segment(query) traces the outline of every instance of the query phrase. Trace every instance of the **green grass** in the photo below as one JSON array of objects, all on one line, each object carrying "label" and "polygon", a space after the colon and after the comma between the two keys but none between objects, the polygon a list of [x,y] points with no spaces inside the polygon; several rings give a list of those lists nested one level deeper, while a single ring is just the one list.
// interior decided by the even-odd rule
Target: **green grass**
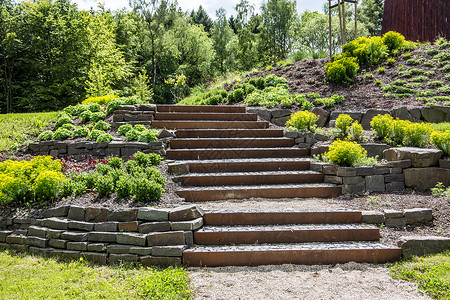
[{"label": "green grass", "polygon": [[0,151],[8,150],[8,151],[17,149],[20,146],[28,143],[30,138],[36,136],[50,123],[55,121],[57,116],[58,112],[51,112],[47,113],[33,113],[11,114],[0,114]]},{"label": "green grass", "polygon": [[56,260],[26,255],[24,256],[13,255],[8,252],[0,252],[0,299],[159,299],[188,299],[192,298],[187,272],[180,268],[169,268],[161,270],[146,268],[107,267],[91,266],[82,261],[67,263],[57,262]]},{"label": "green grass", "polygon": [[403,279],[409,281],[413,281],[417,283],[420,290],[422,290],[431,296],[437,299],[450,299],[450,251],[448,251],[443,253],[425,257],[413,257],[410,259],[397,263],[390,268],[391,276],[397,279]]}]

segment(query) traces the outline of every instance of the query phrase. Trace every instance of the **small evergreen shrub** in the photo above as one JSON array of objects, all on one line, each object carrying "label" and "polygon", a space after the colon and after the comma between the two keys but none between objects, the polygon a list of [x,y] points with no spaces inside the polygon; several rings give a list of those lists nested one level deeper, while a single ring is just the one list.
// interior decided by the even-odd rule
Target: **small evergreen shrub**
[{"label": "small evergreen shrub", "polygon": [[354,57],[343,57],[332,62],[327,63],[325,67],[328,80],[333,83],[338,84],[345,84],[353,82],[359,68],[359,66]]},{"label": "small evergreen shrub", "polygon": [[134,196],[134,200],[138,202],[150,202],[159,201],[164,190],[161,185],[144,177],[135,177],[133,189]]},{"label": "small evergreen shrub", "polygon": [[359,161],[367,157],[367,151],[360,145],[355,142],[336,140],[330,145],[329,150],[326,154],[326,156],[330,161],[342,166],[351,167]]},{"label": "small evergreen shrub", "polygon": [[150,130],[145,130],[139,133],[138,140],[140,142],[148,143],[152,141],[157,141],[158,139],[158,134],[157,130],[153,129],[148,129]]},{"label": "small evergreen shrub", "polygon": [[99,176],[95,183],[95,189],[97,192],[100,198],[102,198],[107,197],[113,193],[114,188],[114,184],[113,179],[109,176]]},{"label": "small evergreen shrub", "polygon": [[394,50],[400,49],[405,44],[405,40],[404,36],[397,32],[393,31],[389,31],[382,36],[382,40],[384,44],[384,46],[385,44],[390,52]]},{"label": "small evergreen shrub", "polygon": [[119,179],[116,184],[116,194],[119,199],[123,199],[128,198],[133,194],[133,186],[134,178],[128,175],[127,176],[123,176],[119,177]]},{"label": "small evergreen shrub", "polygon": [[102,142],[109,142],[113,140],[114,138],[113,136],[107,133],[102,133],[104,134],[100,134],[97,138],[96,141],[97,143]]},{"label": "small evergreen shrub", "polygon": [[38,140],[44,141],[48,140],[52,140],[53,136],[53,132],[51,131],[45,131],[38,135]]},{"label": "small evergreen shrub", "polygon": [[85,123],[90,121],[92,116],[92,112],[88,110],[84,111],[80,114],[80,120]]},{"label": "small evergreen shrub", "polygon": [[435,145],[438,149],[442,150],[446,156],[450,156],[450,130],[448,130],[444,132],[436,131],[432,132],[430,137],[431,143]]},{"label": "small evergreen shrub", "polygon": [[240,88],[239,88],[232,91],[228,94],[228,102],[231,103],[235,103],[243,101],[245,96],[245,92],[244,89]]},{"label": "small evergreen shrub", "polygon": [[99,136],[103,134],[105,134],[105,132],[101,130],[95,129],[93,129],[90,133],[88,137],[88,139],[92,141],[96,141]]},{"label": "small evergreen shrub", "polygon": [[348,136],[347,135],[349,126],[352,124],[353,120],[349,115],[345,114],[340,114],[336,120],[335,125],[335,127],[338,131],[339,136],[344,137]]},{"label": "small evergreen shrub", "polygon": [[302,131],[314,131],[316,127],[315,123],[319,118],[320,117],[311,112],[307,111],[299,111],[292,115],[290,119],[286,122],[286,126],[291,127],[297,130]]},{"label": "small evergreen shrub", "polygon": [[107,105],[110,101],[118,98],[118,96],[117,95],[109,94],[107,95],[95,97],[90,97],[81,102],[84,104],[86,104],[91,103],[101,105]]},{"label": "small evergreen shrub", "polygon": [[406,132],[405,137],[406,141],[406,145],[413,147],[425,147],[429,141],[432,130],[430,127],[425,124],[421,123],[411,123],[410,125],[406,127]]},{"label": "small evergreen shrub", "polygon": [[390,134],[391,128],[391,123],[392,123],[394,119],[388,114],[384,114],[386,115],[378,115],[374,117],[373,118],[370,123],[370,124],[372,128],[375,132],[379,139],[383,140],[384,139]]}]

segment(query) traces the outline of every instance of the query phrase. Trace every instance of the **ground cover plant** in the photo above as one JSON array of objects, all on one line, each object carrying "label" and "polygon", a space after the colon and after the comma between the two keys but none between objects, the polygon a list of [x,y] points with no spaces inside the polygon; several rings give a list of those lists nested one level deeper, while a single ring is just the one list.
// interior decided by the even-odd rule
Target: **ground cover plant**
[{"label": "ground cover plant", "polygon": [[413,257],[397,263],[390,267],[390,273],[393,278],[416,282],[419,289],[423,291],[432,297],[438,299],[450,299],[450,252],[448,251],[440,254],[423,257]]},{"label": "ground cover plant", "polygon": [[48,113],[34,113],[12,114],[0,114],[0,151],[8,151],[15,150],[21,146],[29,143],[31,139],[39,135],[41,131],[51,124],[57,121],[58,112],[50,112]]},{"label": "ground cover plant", "polygon": [[187,272],[180,268],[155,269],[151,268],[132,268],[125,266],[92,266],[82,260],[69,263],[59,262],[53,259],[24,255],[15,255],[7,251],[0,253],[0,299],[34,299],[38,297],[42,299],[177,299],[191,299],[192,293]]}]

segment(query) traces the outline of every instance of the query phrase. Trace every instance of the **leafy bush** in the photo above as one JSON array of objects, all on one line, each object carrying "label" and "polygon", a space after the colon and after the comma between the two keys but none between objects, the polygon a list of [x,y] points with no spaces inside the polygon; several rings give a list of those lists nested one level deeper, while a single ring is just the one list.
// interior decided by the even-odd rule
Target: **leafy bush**
[{"label": "leafy bush", "polygon": [[84,111],[80,114],[80,119],[82,122],[86,122],[90,121],[92,116],[92,112],[88,110]]},{"label": "leafy bush", "polygon": [[88,137],[89,140],[96,141],[99,136],[103,134],[105,134],[105,132],[101,130],[95,129],[93,129],[90,133]]},{"label": "leafy bush", "polygon": [[235,103],[243,101],[245,96],[245,91],[241,88],[239,88],[232,91],[228,94],[228,102],[231,103]]},{"label": "leafy bush", "polygon": [[349,115],[345,114],[340,114],[336,120],[335,124],[335,128],[338,129],[338,134],[343,137],[347,136],[347,132],[349,127],[353,121],[353,120]]},{"label": "leafy bush", "polygon": [[102,133],[104,134],[99,135],[96,140],[97,143],[102,142],[109,142],[113,140],[114,138],[113,136],[107,133]]},{"label": "leafy bush", "polygon": [[90,132],[88,128],[83,126],[79,126],[75,128],[73,132],[73,137],[86,137],[88,136]]},{"label": "leafy bush", "polygon": [[39,133],[38,140],[44,141],[47,140],[52,140],[53,136],[53,132],[51,131],[45,131],[40,134]]},{"label": "leafy bush", "polygon": [[109,130],[111,127],[111,125],[101,120],[99,121],[94,125],[93,129],[95,129],[105,131]]},{"label": "leafy bush", "polygon": [[127,141],[139,140],[138,139],[140,135],[140,132],[135,129],[131,129],[133,130],[130,130],[125,134]]},{"label": "leafy bush", "polygon": [[418,147],[424,147],[429,141],[430,135],[432,131],[430,127],[425,124],[421,123],[411,123],[410,125],[406,127],[406,132],[405,137],[407,146]]},{"label": "leafy bush", "polygon": [[315,123],[319,118],[320,117],[311,112],[307,111],[299,111],[292,115],[290,119],[286,122],[286,126],[291,127],[297,130],[302,131],[314,131],[316,127]]},{"label": "leafy bush", "polygon": [[436,131],[432,132],[430,137],[431,143],[435,145],[438,149],[442,150],[446,156],[450,156],[450,130],[444,132]]},{"label": "leafy bush", "polygon": [[121,176],[117,182],[116,185],[116,194],[119,199],[124,199],[130,197],[133,193],[133,186],[134,178],[128,175],[129,176]]},{"label": "leafy bush", "polygon": [[392,123],[394,119],[388,114],[384,114],[386,115],[378,115],[374,117],[373,118],[370,123],[370,124],[372,128],[375,132],[379,139],[383,140],[384,139],[390,134],[391,128],[391,123]]},{"label": "leafy bush", "polygon": [[353,82],[359,68],[359,66],[354,57],[343,57],[332,62],[327,63],[325,67],[328,80],[333,83],[338,84],[345,84]]},{"label": "leafy bush", "polygon": [[72,119],[69,115],[65,114],[63,114],[59,116],[58,119],[55,124],[55,129],[57,129],[65,124],[73,124],[73,120]]},{"label": "leafy bush", "polygon": [[364,131],[362,125],[358,123],[358,121],[353,122],[348,129],[349,136],[350,140],[355,141],[359,141],[362,139]]},{"label": "leafy bush", "polygon": [[59,128],[54,132],[53,136],[53,139],[56,140],[64,140],[70,137],[71,135],[71,131],[67,129],[63,128]]},{"label": "leafy bush", "polygon": [[348,166],[346,167],[352,166],[361,160],[367,157],[367,151],[360,145],[355,142],[336,140],[330,145],[329,150],[325,155],[330,161],[335,163],[341,166]]},{"label": "leafy bush", "polygon": [[65,177],[61,172],[62,171],[42,170],[37,176],[32,185],[32,189],[34,194],[34,199],[40,202],[44,202],[47,200],[51,200],[56,198],[59,192],[60,184]]},{"label": "leafy bush", "polygon": [[269,86],[275,87],[281,84],[285,84],[286,83],[286,79],[282,77],[279,77],[273,74],[269,74],[265,77],[264,82],[265,80],[265,87],[271,87]]},{"label": "leafy bush", "polygon": [[261,90],[264,89],[265,85],[265,81],[264,77],[254,77],[249,80],[249,84],[250,84],[256,87],[256,88]]},{"label": "leafy bush", "polygon": [[144,177],[135,177],[134,184],[134,188],[133,192],[135,196],[135,201],[142,202],[148,202],[159,201],[164,190],[161,185]]},{"label": "leafy bush", "polygon": [[151,167],[149,167],[145,168],[145,172],[147,179],[151,180],[161,185],[162,186],[164,186],[166,181],[165,179],[157,169],[153,166]]},{"label": "leafy bush", "polygon": [[149,143],[149,142],[158,140],[158,134],[157,130],[153,129],[149,129],[142,132],[140,132],[138,139],[139,142]]},{"label": "leafy bush", "polygon": [[406,129],[410,122],[397,119],[393,122],[392,121],[391,130],[391,138],[394,144],[397,145],[403,145],[406,134]]},{"label": "leafy bush", "polygon": [[122,158],[118,157],[109,157],[108,160],[108,164],[111,168],[116,169],[122,168],[123,164],[123,162]]},{"label": "leafy bush", "polygon": [[124,136],[128,131],[133,129],[133,126],[130,124],[124,124],[126,125],[121,125],[118,129],[118,134]]},{"label": "leafy bush", "polygon": [[95,188],[100,198],[107,197],[112,194],[112,193],[114,189],[114,184],[113,179],[109,176],[99,176],[95,183]]},{"label": "leafy bush", "polygon": [[107,95],[95,97],[90,97],[81,102],[84,104],[89,103],[93,103],[101,105],[107,105],[111,100],[119,98],[118,97],[117,95],[109,94]]},{"label": "leafy bush", "polygon": [[95,122],[105,119],[106,116],[105,113],[101,112],[95,112],[94,114],[93,112],[90,118],[93,122]]},{"label": "leafy bush", "polygon": [[399,49],[405,44],[405,40],[404,36],[397,32],[393,31],[389,31],[382,36],[382,40],[384,44],[384,46],[385,44],[390,52],[394,50]]},{"label": "leafy bush", "polygon": [[133,156],[134,159],[138,166],[145,167],[149,166],[150,165],[158,165],[162,159],[160,155],[153,153],[146,154],[142,152],[138,151]]}]

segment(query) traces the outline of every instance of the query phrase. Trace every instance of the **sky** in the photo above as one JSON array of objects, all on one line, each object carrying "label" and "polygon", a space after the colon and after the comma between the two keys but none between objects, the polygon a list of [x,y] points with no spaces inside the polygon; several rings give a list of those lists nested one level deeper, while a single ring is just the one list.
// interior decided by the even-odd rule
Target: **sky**
[{"label": "sky", "polygon": [[[209,16],[213,19],[215,19],[215,11],[222,7],[226,10],[228,16],[235,15],[234,7],[240,0],[178,0],[179,6],[185,11],[197,10],[200,5],[207,11]],[[95,10],[99,2],[105,3],[106,9],[117,10],[125,7],[129,9],[128,0],[71,0],[77,4],[79,9],[84,10],[89,10],[92,6]],[[306,10],[322,12],[323,3],[328,1],[324,0],[297,0],[297,9],[300,13]],[[261,6],[262,0],[249,0],[255,7],[255,11],[259,11],[259,7]]]}]

